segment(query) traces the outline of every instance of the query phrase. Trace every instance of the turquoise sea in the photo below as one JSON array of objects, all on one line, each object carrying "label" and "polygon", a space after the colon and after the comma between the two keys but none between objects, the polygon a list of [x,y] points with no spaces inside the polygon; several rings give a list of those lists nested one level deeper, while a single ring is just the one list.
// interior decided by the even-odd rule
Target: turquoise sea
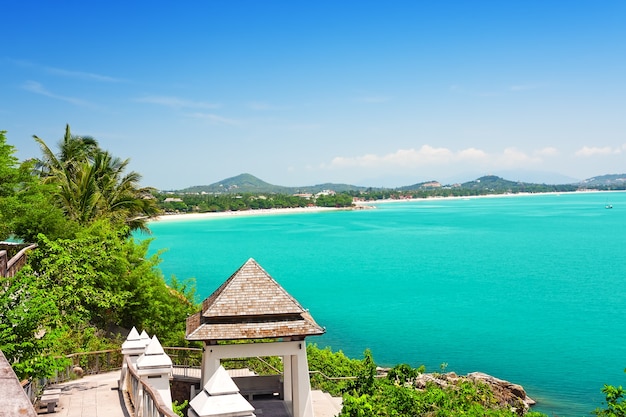
[{"label": "turquoise sea", "polygon": [[376,209],[297,214],[200,219],[151,223],[153,251],[164,249],[161,267],[167,277],[196,278],[199,297],[205,298],[252,256],[328,330],[324,336],[309,338],[309,342],[343,351],[350,356],[359,358],[367,347],[371,349],[377,364],[391,365],[403,362],[437,372],[445,362],[448,370],[463,374],[479,370],[522,385],[539,404],[534,409],[558,416],[584,416],[603,403],[602,384],[626,385],[626,303],[624,298],[626,277],[626,192],[582,193],[463,199],[443,199],[375,204]]}]

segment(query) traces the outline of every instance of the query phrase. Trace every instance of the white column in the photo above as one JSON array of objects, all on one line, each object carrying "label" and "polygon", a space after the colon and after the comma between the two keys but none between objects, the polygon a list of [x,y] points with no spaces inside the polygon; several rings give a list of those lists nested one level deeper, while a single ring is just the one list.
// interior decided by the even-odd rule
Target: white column
[{"label": "white column", "polygon": [[217,370],[220,366],[220,359],[224,356],[220,356],[217,352],[222,351],[218,348],[225,346],[226,345],[213,345],[205,344],[204,346],[202,358],[201,385],[204,386],[211,377]]},{"label": "white column", "polygon": [[284,356],[284,385],[285,401],[292,404],[291,408],[293,417],[313,417],[313,412],[308,369],[308,363],[306,355],[306,344],[304,340],[300,341],[240,344],[232,345],[211,345],[205,344],[203,355],[202,374],[202,381],[204,385],[220,366],[220,359],[225,358],[253,357],[258,356]]},{"label": "white column", "polygon": [[302,348],[296,355],[292,357],[292,366],[294,369],[293,375],[294,389],[293,414],[294,417],[313,417],[313,412],[308,365],[305,342],[302,341]]},{"label": "white column", "polygon": [[144,352],[147,344],[142,338],[134,326],[129,333],[125,342],[123,342],[121,352],[124,355],[118,389],[126,390],[126,379],[128,375],[127,363],[126,359],[130,358],[132,364],[135,365],[137,360]]},{"label": "white column", "polygon": [[284,367],[283,376],[283,397],[286,404],[289,410],[293,410],[293,389],[292,366],[292,355],[283,356],[283,369]]},{"label": "white column", "polygon": [[138,358],[136,365],[138,374],[142,380],[146,381],[159,393],[164,404],[171,410],[172,408],[172,401],[170,387],[170,377],[172,374],[172,362],[168,355],[166,355],[161,345],[155,335],[146,349],[145,353]]}]

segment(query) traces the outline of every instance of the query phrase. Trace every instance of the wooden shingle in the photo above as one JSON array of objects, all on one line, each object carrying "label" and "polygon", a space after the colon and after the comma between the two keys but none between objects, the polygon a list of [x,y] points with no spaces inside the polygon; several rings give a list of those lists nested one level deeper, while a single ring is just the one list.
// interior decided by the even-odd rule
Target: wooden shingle
[{"label": "wooden shingle", "polygon": [[324,334],[324,329],[319,326],[302,306],[273,279],[252,257],[245,263],[212,294],[203,301],[201,313],[187,318],[187,340],[222,340],[297,337],[302,338],[306,336]]}]

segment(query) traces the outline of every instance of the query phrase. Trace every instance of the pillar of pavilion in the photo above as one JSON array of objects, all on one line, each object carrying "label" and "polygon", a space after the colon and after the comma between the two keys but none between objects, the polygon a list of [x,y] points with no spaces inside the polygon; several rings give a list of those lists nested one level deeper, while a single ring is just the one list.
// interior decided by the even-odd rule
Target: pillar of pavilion
[{"label": "pillar of pavilion", "polygon": [[[214,292],[203,301],[201,311],[187,318],[186,339],[204,342],[202,366],[202,387],[219,368],[221,359],[263,356],[281,356],[283,360],[283,398],[293,417],[313,417],[313,413],[306,351],[305,336],[322,335],[326,331],[316,323],[310,314],[267,273],[252,257],[243,265]],[[272,342],[238,344],[218,344],[219,341],[255,340],[268,339]]]}]

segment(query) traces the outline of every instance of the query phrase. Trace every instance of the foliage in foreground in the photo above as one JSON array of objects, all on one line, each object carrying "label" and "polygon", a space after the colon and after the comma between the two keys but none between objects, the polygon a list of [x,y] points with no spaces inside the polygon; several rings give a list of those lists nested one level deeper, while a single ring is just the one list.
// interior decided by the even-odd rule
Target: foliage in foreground
[{"label": "foliage in foreground", "polygon": [[[626,417],[626,401],[623,399],[626,392],[621,386],[604,385],[601,392],[605,395],[606,409],[597,408],[594,412],[595,415],[606,417]],[[624,372],[626,372],[625,368]]]},{"label": "foliage in foreground", "polygon": [[[507,406],[501,406],[488,385],[468,380],[462,382],[458,385],[442,387],[430,382],[425,389],[417,389],[410,383],[414,378],[424,371],[424,367],[414,368],[406,364],[400,364],[388,371],[386,377],[378,377],[376,366],[370,351],[366,349],[363,360],[349,359],[341,351],[333,352],[328,348],[321,349],[314,345],[308,345],[307,350],[310,371],[321,371],[327,378],[315,372],[311,377],[311,384],[314,389],[321,389],[335,396],[343,395],[343,408],[340,417],[399,416],[448,416],[452,415],[510,417],[518,415]],[[543,414],[530,412],[525,416],[534,417],[544,416]],[[333,379],[352,375],[352,379]]]},{"label": "foliage in foreground", "polygon": [[58,145],[58,152],[54,152],[42,139],[34,136],[42,151],[42,157],[36,161],[37,171],[45,184],[55,184],[54,193],[55,203],[64,213],[67,218],[84,226],[101,219],[107,219],[111,222],[127,226],[130,231],[137,230],[148,231],[146,221],[157,214],[158,210],[155,201],[151,197],[152,189],[139,187],[141,175],[133,171],[126,173],[130,160],[123,160],[100,148],[96,140],[88,136],[82,137],[71,134],[69,125],[66,125],[65,135]]},{"label": "foliage in foreground", "polygon": [[163,344],[185,346],[184,331],[186,317],[197,310],[193,282],[179,282],[173,277],[168,287],[158,265],[159,255],[148,256],[149,239],[139,243],[130,237],[130,231],[142,227],[155,206],[150,200],[144,198],[146,190],[137,187],[138,173],[123,174],[128,162],[114,158],[97,147],[97,142],[71,136],[68,127],[59,153],[55,154],[39,139],[45,154],[42,160],[18,164],[14,148],[6,143],[5,132],[0,131],[0,241],[9,237],[37,244],[38,248],[29,252],[27,265],[14,277],[0,277],[0,347],[20,378],[50,376],[67,362],[59,356],[75,352],[99,350],[119,346],[119,333],[134,326],[156,335]]},{"label": "foliage in foreground", "polygon": [[[137,188],[138,174],[122,175],[129,161],[117,160],[98,148],[96,143],[71,136],[68,125],[61,152],[55,155],[40,139],[45,158],[40,161],[40,176],[34,176],[35,161],[18,162],[14,155],[15,149],[6,143],[5,131],[0,131],[0,241],[12,236],[38,243],[39,247],[32,255],[29,264],[13,277],[0,279],[0,347],[20,378],[50,376],[67,362],[59,355],[83,351],[92,351],[119,346],[119,338],[112,337],[115,328],[136,326],[158,336],[164,345],[183,345],[185,317],[196,310],[193,284],[172,279],[168,287],[158,267],[158,256],[147,256],[149,241],[138,243],[129,238],[129,230],[142,228],[147,217],[155,213],[153,202],[145,198],[148,190]],[[364,360],[350,359],[342,353],[309,345],[307,351],[312,375],[312,387],[345,397],[341,416],[467,415],[472,416],[514,416],[513,412],[496,405],[488,386],[467,382],[455,388],[443,388],[433,385],[419,391],[407,383],[416,373],[424,372],[404,364],[392,369],[388,378],[378,379],[372,355],[366,350]],[[623,387],[604,386],[607,409],[595,409],[594,414],[601,416],[626,417]],[[277,200],[252,199],[251,208],[271,203],[275,208]],[[355,375],[356,379],[333,379],[347,375]],[[338,205],[337,200],[328,199],[327,205]],[[216,210],[206,205],[206,211]],[[541,416],[539,412],[526,416]]]}]

